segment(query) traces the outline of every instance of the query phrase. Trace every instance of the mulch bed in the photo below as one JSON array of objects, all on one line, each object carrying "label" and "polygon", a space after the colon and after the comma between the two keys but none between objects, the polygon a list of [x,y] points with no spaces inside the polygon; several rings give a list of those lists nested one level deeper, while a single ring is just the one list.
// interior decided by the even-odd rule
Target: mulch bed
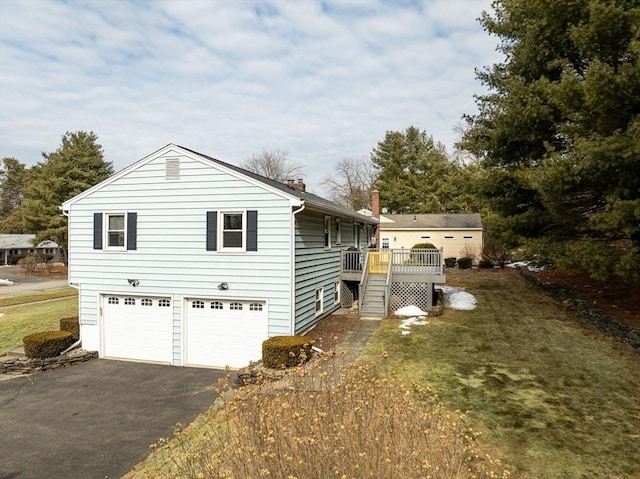
[{"label": "mulch bed", "polygon": [[358,320],[357,314],[351,313],[349,314],[333,314],[323,319],[311,330],[306,333],[306,336],[311,336],[314,340],[314,346],[326,351],[334,349],[336,345],[345,334],[351,330],[351,329]]}]

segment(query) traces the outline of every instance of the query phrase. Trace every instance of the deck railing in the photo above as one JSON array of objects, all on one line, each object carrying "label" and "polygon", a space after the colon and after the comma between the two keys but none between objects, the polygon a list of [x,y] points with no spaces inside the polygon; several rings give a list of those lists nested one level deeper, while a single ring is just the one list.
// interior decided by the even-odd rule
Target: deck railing
[{"label": "deck railing", "polygon": [[342,251],[342,273],[355,274],[361,275],[367,263],[377,270],[371,273],[379,273],[386,274],[388,268],[390,265],[392,274],[419,275],[444,275],[444,261],[442,249],[390,249],[381,251],[369,250],[369,252],[376,253],[376,260],[369,262],[369,258],[367,252],[359,251]]}]

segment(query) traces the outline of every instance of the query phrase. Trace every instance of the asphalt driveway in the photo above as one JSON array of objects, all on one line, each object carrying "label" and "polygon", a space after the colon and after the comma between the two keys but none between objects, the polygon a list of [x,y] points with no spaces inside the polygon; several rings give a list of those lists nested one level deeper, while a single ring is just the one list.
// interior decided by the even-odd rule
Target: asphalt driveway
[{"label": "asphalt driveway", "polygon": [[74,366],[10,380],[0,381],[0,479],[56,479],[119,478],[150,453],[149,445],[162,437],[170,437],[176,423],[189,424],[194,417],[208,408],[216,398],[217,380],[225,375],[224,371],[105,360],[99,359]]}]

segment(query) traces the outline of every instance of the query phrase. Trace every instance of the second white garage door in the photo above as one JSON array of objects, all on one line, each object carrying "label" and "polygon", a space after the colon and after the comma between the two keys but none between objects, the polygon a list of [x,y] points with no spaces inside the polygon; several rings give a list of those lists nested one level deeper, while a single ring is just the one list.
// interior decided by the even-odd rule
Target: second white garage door
[{"label": "second white garage door", "polygon": [[266,302],[262,301],[215,299],[202,299],[196,298],[186,300],[186,365],[217,367],[229,366],[235,368],[247,366],[250,361],[257,361],[261,359],[262,351],[262,342],[268,338],[268,315]]}]

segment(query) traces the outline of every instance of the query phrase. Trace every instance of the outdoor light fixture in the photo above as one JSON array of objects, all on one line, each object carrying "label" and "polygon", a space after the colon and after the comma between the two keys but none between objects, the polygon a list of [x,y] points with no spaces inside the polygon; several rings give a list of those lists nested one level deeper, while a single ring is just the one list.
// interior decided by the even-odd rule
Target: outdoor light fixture
[{"label": "outdoor light fixture", "polygon": [[127,279],[127,281],[131,286],[135,287],[139,285],[139,280],[137,279]]},{"label": "outdoor light fixture", "polygon": [[222,282],[217,286],[219,290],[228,290],[229,287],[227,283],[226,282]]}]

